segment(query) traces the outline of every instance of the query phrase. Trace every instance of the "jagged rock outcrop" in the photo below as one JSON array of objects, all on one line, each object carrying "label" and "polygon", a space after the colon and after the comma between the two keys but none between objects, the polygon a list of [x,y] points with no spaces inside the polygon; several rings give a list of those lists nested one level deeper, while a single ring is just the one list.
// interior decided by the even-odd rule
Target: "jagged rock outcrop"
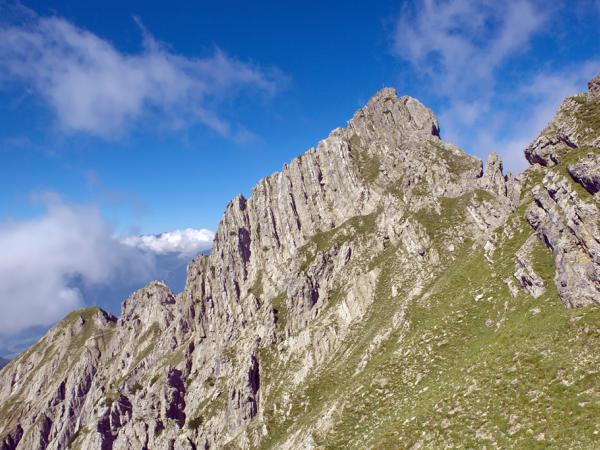
[{"label": "jagged rock outcrop", "polygon": [[543,179],[543,187],[536,188],[533,193],[535,202],[527,210],[525,217],[552,251],[556,265],[556,283],[562,299],[568,305],[574,307],[600,302],[600,246],[598,230],[599,211],[595,204],[581,201],[564,176],[549,174]]},{"label": "jagged rock outcrop", "polygon": [[586,157],[579,160],[575,163],[567,167],[570,176],[577,182],[583,186],[586,190],[592,194],[595,194],[600,191],[600,154],[587,153]]},{"label": "jagged rock outcrop", "polygon": [[[555,169],[545,171],[542,181],[533,190],[534,203],[526,210],[526,218],[553,253],[556,269],[556,284],[562,299],[566,305],[574,307],[600,303],[600,254],[599,211],[596,199],[577,187],[577,183],[593,194],[597,191],[599,163],[597,155],[600,150],[600,99],[596,93],[598,78],[589,83],[590,92],[567,100],[562,105],[555,117],[537,140],[525,151],[530,163],[540,163],[544,165],[559,165]],[[545,160],[542,156],[548,147],[540,148],[536,144],[550,132],[565,138],[570,144],[555,147]]]},{"label": "jagged rock outcrop", "polygon": [[535,235],[531,235],[519,250],[515,253],[516,265],[516,270],[514,275],[521,285],[532,297],[537,298],[541,296],[547,290],[544,282],[540,275],[535,272],[532,266],[532,255],[537,238]]},{"label": "jagged rock outcrop", "polygon": [[2,419],[2,433],[9,436],[2,443],[3,448],[66,448],[76,430],[78,418],[84,409],[85,400],[89,393],[103,356],[110,342],[117,318],[96,308],[90,308],[69,315],[49,332],[43,339],[3,369],[0,381],[0,396],[3,400],[0,412]]},{"label": "jagged rock outcrop", "polygon": [[[1,373],[0,382],[0,442],[3,448],[100,448],[305,448],[332,447],[387,448],[392,435],[399,439],[393,447],[453,446],[413,430],[420,403],[436,377],[444,377],[440,368],[452,358],[435,352],[454,340],[450,351],[456,365],[460,359],[454,348],[467,348],[470,341],[456,330],[476,317],[475,334],[501,332],[517,302],[541,301],[555,291],[568,307],[598,302],[598,266],[600,262],[596,198],[588,192],[597,180],[595,150],[598,138],[592,125],[582,123],[595,109],[595,83],[588,94],[565,101],[554,121],[525,152],[533,167],[518,177],[503,173],[501,158],[491,153],[486,163],[441,140],[439,123],[431,111],[412,97],[398,97],[393,89],[381,89],[348,123],[276,173],[258,182],[247,199],[240,195],[228,204],[219,225],[211,255],[197,257],[189,265],[185,291],[176,295],[162,282],[153,282],[125,300],[119,320],[95,308],[71,314],[30,350],[12,361]],[[465,312],[454,316],[454,305],[463,305],[467,308],[493,308],[495,319]],[[466,380],[475,373],[468,367],[452,380]],[[429,412],[423,426],[440,414]],[[457,408],[443,420],[461,416]],[[446,313],[431,316],[436,308]],[[472,349],[469,355],[485,355]]]},{"label": "jagged rock outcrop", "polygon": [[540,164],[544,166],[554,166],[573,149],[588,146],[596,148],[600,146],[600,136],[598,130],[600,126],[600,105],[598,93],[598,76],[588,84],[589,92],[565,100],[561,105],[553,120],[547,125],[538,138],[525,149],[525,156],[531,164]]}]

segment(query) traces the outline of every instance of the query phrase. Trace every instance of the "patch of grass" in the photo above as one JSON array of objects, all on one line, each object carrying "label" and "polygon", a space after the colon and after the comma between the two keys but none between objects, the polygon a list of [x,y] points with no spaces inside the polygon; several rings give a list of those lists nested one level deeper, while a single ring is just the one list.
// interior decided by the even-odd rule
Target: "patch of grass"
[{"label": "patch of grass", "polygon": [[[216,378],[212,377],[211,383],[213,383],[214,390],[211,390],[209,395],[202,399],[193,411],[186,416],[190,418],[186,426],[190,429],[196,429],[209,422],[220,414],[224,412],[227,405],[228,395],[227,380],[223,377]],[[215,398],[214,395],[217,391],[219,393]],[[209,384],[205,381],[204,385],[205,387]]]},{"label": "patch of grass", "polygon": [[556,269],[555,268],[555,264],[550,250],[540,241],[536,239],[531,254],[531,262],[534,272],[538,274],[544,281],[548,285],[553,282]]},{"label": "patch of grass", "polygon": [[180,347],[178,349],[167,354],[163,360],[163,365],[172,368],[176,367],[183,361],[185,357],[185,353],[184,348]]},{"label": "patch of grass", "polygon": [[101,314],[100,308],[93,306],[89,307],[85,307],[78,310],[74,311],[69,314],[59,323],[59,327],[66,326],[81,318],[85,321],[92,320],[96,315]]},{"label": "patch of grass", "polygon": [[599,136],[600,136],[600,100],[595,99],[593,100],[587,100],[584,102],[579,102],[579,107],[576,112],[575,116],[578,122],[578,130],[585,140],[592,140]]},{"label": "patch of grass", "polygon": [[230,344],[227,348],[223,349],[221,353],[224,358],[229,361],[236,361],[237,352],[236,351],[235,344]]},{"label": "patch of grass", "polygon": [[89,429],[86,427],[81,427],[77,429],[77,430],[72,436],[69,441],[67,445],[67,448],[72,450],[76,450],[81,449],[81,447],[82,443],[78,442],[79,438],[89,433]]},{"label": "patch of grass", "polygon": [[587,95],[585,94],[579,94],[572,97],[571,98],[573,101],[581,105],[585,105],[587,101]]},{"label": "patch of grass", "polygon": [[143,389],[142,385],[138,382],[136,382],[133,386],[131,390],[131,394],[134,395],[135,395]]},{"label": "patch of grass", "polygon": [[212,375],[210,375],[204,382],[204,386],[208,388],[209,387],[214,387],[216,383],[216,378]]},{"label": "patch of grass", "polygon": [[271,302],[275,315],[276,319],[277,327],[280,331],[284,330],[287,324],[288,314],[287,300],[287,296],[286,292],[282,292],[272,299]]},{"label": "patch of grass", "polygon": [[203,421],[203,417],[200,415],[188,420],[187,424],[187,428],[191,430],[195,430],[199,428],[202,425]]},{"label": "patch of grass", "polygon": [[202,416],[207,421],[221,412],[225,410],[227,404],[228,396],[228,391],[224,381],[220,384],[221,386],[221,392],[217,398],[211,399],[205,403],[202,409],[203,413]]},{"label": "patch of grass", "polygon": [[[0,415],[6,423],[3,425],[8,429],[8,424],[16,421],[16,417],[12,417],[11,411],[12,413],[17,405],[21,403],[21,400],[18,395],[13,395],[10,397],[0,405]],[[7,431],[11,431],[13,430],[7,430]]]},{"label": "patch of grass", "polygon": [[110,408],[115,401],[120,397],[120,393],[118,392],[112,391],[108,391],[104,393],[103,403],[106,407]]},{"label": "patch of grass", "polygon": [[581,147],[567,150],[560,154],[560,163],[565,166],[571,165],[587,157],[588,153],[596,154],[600,153],[600,149],[595,147],[585,146]]},{"label": "patch of grass", "polygon": [[346,297],[347,293],[345,287],[344,289],[341,285],[337,285],[328,292],[328,298],[327,303],[325,307],[328,308],[332,307],[336,305]]},{"label": "patch of grass", "polygon": [[479,189],[475,189],[474,194],[474,199],[480,201],[494,201],[494,197],[489,191],[482,189],[477,188]]},{"label": "patch of grass", "polygon": [[[70,314],[60,323],[60,327],[67,327],[71,326],[78,320],[83,320],[84,322],[81,330],[71,338],[68,349],[65,353],[66,357],[62,358],[56,372],[62,376],[66,376],[71,370],[81,359],[83,352],[89,351],[85,344],[92,338],[98,340],[105,341],[111,336],[115,329],[115,323],[109,324],[109,328],[99,329],[94,321],[95,317],[102,313],[98,307],[88,307],[74,312]],[[53,359],[56,356],[52,355]]]},{"label": "patch of grass", "polygon": [[352,135],[349,141],[350,151],[352,157],[357,167],[361,180],[367,184],[371,184],[375,182],[379,175],[381,162],[378,156],[369,154],[362,144],[360,138],[356,135]]},{"label": "patch of grass", "polygon": [[446,163],[451,173],[457,176],[467,171],[478,170],[480,167],[480,161],[464,152],[456,153],[444,147],[442,143],[433,143],[430,150],[435,151],[436,155],[442,158]]},{"label": "patch of grass", "polygon": [[136,351],[136,357],[133,363],[132,368],[134,368],[150,354],[155,345],[155,342],[158,337],[160,333],[160,327],[158,322],[154,322],[139,339],[137,344]]},{"label": "patch of grass", "polygon": [[317,253],[326,251],[332,248],[341,246],[343,243],[365,238],[376,232],[376,221],[379,211],[363,216],[356,216],[346,221],[336,228],[323,232],[316,233],[306,244],[298,249],[298,256],[301,261],[300,269],[305,272],[314,261]]},{"label": "patch of grass", "polygon": [[440,203],[441,209],[439,213],[429,208],[425,208],[418,211],[413,216],[424,228],[434,245],[450,240],[456,236],[456,227],[460,227],[464,226],[467,205],[471,202],[477,193],[470,193],[457,197],[444,197],[440,199]]}]

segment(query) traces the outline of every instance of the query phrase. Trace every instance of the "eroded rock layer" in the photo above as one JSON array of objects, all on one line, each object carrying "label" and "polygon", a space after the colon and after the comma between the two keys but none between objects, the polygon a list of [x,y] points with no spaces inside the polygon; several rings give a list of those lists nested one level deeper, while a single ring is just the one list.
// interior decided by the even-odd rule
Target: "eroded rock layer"
[{"label": "eroded rock layer", "polygon": [[[218,228],[212,252],[189,263],[185,291],[175,295],[163,283],[153,282],[125,300],[119,320],[95,307],[70,314],[39,342],[0,372],[0,449],[257,448],[438,448],[461,445],[472,447],[567,443],[578,429],[566,426],[564,433],[551,431],[568,416],[584,423],[599,402],[600,389],[573,375],[593,370],[599,357],[587,351],[598,338],[590,331],[600,320],[594,309],[567,309],[600,302],[600,236],[598,230],[598,170],[600,107],[596,78],[588,93],[566,100],[552,122],[525,152],[532,166],[519,177],[504,174],[500,158],[492,153],[486,163],[441,140],[438,122],[431,111],[412,97],[398,97],[393,89],[380,90],[347,124],[255,186],[248,199],[238,196],[228,204]],[[564,412],[572,395],[582,395],[582,410]],[[521,398],[536,399],[545,413],[540,419]],[[582,445],[594,438],[593,429],[576,434]],[[545,375],[527,379],[540,364]]]}]

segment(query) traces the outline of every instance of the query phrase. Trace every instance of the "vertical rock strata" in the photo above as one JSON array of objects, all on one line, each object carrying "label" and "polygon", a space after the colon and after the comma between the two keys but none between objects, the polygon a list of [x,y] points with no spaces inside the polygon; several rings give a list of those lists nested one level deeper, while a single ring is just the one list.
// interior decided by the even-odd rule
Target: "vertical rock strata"
[{"label": "vertical rock strata", "polygon": [[[392,336],[399,342],[410,327],[405,315],[411,303],[428,299],[431,284],[468,254],[481,252],[492,266],[500,246],[499,229],[509,234],[511,220],[524,216],[535,234],[512,255],[515,278],[507,281],[512,297],[517,297],[513,280],[521,284],[524,294],[538,298],[548,287],[532,267],[539,246],[550,248],[555,265],[555,283],[564,305],[575,307],[600,302],[600,247],[597,204],[598,166],[598,79],[591,81],[589,93],[566,100],[553,121],[525,152],[532,166],[521,178],[503,173],[501,158],[492,153],[486,163],[441,140],[439,124],[431,111],[412,97],[398,97],[393,89],[381,89],[348,123],[276,173],[258,182],[247,199],[240,195],[227,204],[210,256],[199,256],[189,264],[185,291],[175,295],[162,282],[154,282],[134,293],[123,304],[120,319],[94,308],[71,313],[37,344],[3,368],[0,378],[0,449],[124,448],[253,448],[277,444],[282,448],[317,447],[314,435],[334,431],[335,411],[348,408],[341,397],[330,405],[318,403],[324,392],[313,392],[313,378],[328,380],[328,369],[349,378],[358,376],[377,359]],[[275,430],[290,430],[296,416],[312,412],[320,414],[276,442]]]},{"label": "vertical rock strata", "polygon": [[541,181],[533,190],[533,202],[526,211],[526,218],[541,238],[552,251],[556,267],[555,281],[562,300],[568,306],[575,307],[600,303],[600,245],[598,197],[593,195],[597,192],[600,149],[600,96],[598,92],[599,76],[588,83],[589,92],[565,100],[556,115],[537,140],[526,149],[525,154],[530,163],[548,167]]}]

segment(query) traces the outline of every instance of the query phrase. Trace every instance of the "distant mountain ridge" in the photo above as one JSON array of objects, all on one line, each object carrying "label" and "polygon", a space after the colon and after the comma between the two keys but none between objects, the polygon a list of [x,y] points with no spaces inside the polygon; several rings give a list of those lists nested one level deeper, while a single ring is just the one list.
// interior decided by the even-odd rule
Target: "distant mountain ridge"
[{"label": "distant mountain ridge", "polygon": [[[79,290],[87,305],[96,305],[116,315],[119,314],[122,300],[139,287],[141,283],[150,281],[154,278],[163,281],[175,292],[180,292],[184,289],[189,258],[175,252],[154,255],[154,269],[152,273],[147,275],[146,281],[140,280],[140,276],[130,279],[121,277],[108,283],[96,284],[85,283],[85,280],[75,278],[70,282],[70,286]],[[33,326],[16,334],[4,335],[0,334],[0,356],[10,357],[20,353],[35,343],[50,329],[53,324],[43,326]],[[208,255],[211,250],[204,250],[197,253],[199,255]]]},{"label": "distant mountain ridge", "polygon": [[500,157],[491,153],[486,163],[441,140],[438,121],[427,107],[388,88],[379,91],[352,119],[313,148],[257,183],[248,199],[240,195],[229,203],[218,227],[212,252],[189,262],[184,290],[175,295],[164,282],[153,282],[126,298],[119,318],[96,307],[72,312],[35,345],[9,363],[0,374],[0,449],[59,448],[106,449],[149,448],[320,448],[595,447],[600,387],[598,376],[600,333],[600,204],[600,76],[590,82],[588,92],[565,100],[551,122],[524,152],[531,166],[521,175],[504,174]]}]

